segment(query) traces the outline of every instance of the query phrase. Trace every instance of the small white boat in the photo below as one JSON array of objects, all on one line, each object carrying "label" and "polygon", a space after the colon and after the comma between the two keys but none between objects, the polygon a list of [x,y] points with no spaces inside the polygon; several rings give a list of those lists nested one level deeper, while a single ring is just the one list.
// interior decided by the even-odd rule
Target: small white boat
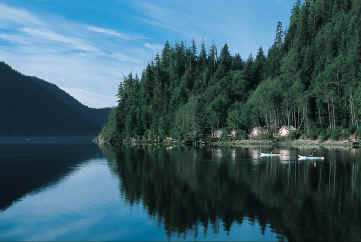
[{"label": "small white boat", "polygon": [[278,157],[282,155],[280,154],[266,153],[260,153],[260,157]]},{"label": "small white boat", "polygon": [[298,160],[324,160],[324,157],[318,157],[310,156],[306,156],[298,155]]}]

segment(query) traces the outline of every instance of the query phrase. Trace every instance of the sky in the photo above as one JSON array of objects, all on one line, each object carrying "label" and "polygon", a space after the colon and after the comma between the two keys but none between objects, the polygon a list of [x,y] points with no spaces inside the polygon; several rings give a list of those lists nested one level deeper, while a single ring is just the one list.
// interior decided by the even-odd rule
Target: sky
[{"label": "sky", "polygon": [[274,40],[277,21],[282,21],[286,27],[289,22],[290,10],[296,0],[199,0],[195,1],[173,0],[78,0],[74,1],[54,0],[0,0],[0,59],[24,74],[38,77],[55,84],[87,106],[97,108],[116,106],[116,90],[124,76],[131,72],[140,74],[144,68],[161,49],[166,40],[173,44],[182,40],[190,44],[193,38],[199,45],[204,41],[207,47],[214,44],[220,49],[226,42],[233,53],[239,53],[245,60],[251,53],[255,54],[260,45],[266,50],[271,46]]}]

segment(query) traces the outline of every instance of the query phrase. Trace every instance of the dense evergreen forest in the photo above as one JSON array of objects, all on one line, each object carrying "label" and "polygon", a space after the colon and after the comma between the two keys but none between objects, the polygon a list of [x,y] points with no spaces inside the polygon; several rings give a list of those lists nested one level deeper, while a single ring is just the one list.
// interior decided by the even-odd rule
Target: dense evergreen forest
[{"label": "dense evergreen forest", "polygon": [[90,108],[84,105],[55,85],[35,77],[27,76],[20,73],[13,69],[4,62],[0,62],[0,106],[1,114],[0,125],[0,136],[10,137],[19,136],[66,136],[89,135],[95,135],[99,133],[107,118],[110,112],[110,108],[98,109]]},{"label": "dense evergreen forest", "polygon": [[246,133],[256,126],[262,126],[274,131],[285,125],[294,125],[304,137],[315,138],[335,138],[346,137],[354,133],[360,133],[359,126],[361,115],[361,74],[360,70],[361,56],[361,0],[306,0],[302,2],[297,0],[292,10],[289,26],[285,28],[281,22],[277,23],[275,41],[266,54],[261,47],[255,56],[250,55],[247,59],[242,59],[240,55],[231,53],[227,44],[219,51],[213,44],[209,49],[204,43],[199,46],[193,41],[189,46],[184,42],[177,43],[173,46],[167,42],[161,52],[146,67],[140,77],[129,73],[120,85],[118,94],[119,102],[111,117],[108,125],[105,129],[108,136],[112,138],[137,137],[164,137],[169,136],[177,138],[198,137],[218,128],[242,130]]}]

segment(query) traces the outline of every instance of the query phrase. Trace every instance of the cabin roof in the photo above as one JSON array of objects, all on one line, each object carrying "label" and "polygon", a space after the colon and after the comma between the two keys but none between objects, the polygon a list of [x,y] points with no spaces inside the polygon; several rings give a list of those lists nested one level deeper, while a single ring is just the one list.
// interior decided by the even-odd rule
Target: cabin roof
[{"label": "cabin roof", "polygon": [[294,126],[290,125],[288,126],[282,126],[281,129],[287,129],[291,131],[296,131],[297,130]]}]

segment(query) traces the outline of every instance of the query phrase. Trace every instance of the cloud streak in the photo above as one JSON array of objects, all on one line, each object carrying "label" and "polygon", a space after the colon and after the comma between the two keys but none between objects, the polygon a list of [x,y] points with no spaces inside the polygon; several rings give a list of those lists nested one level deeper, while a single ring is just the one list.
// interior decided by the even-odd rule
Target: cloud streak
[{"label": "cloud streak", "polygon": [[220,49],[226,42],[230,45],[232,52],[239,53],[245,58],[251,53],[255,53],[261,45],[266,49],[271,45],[274,38],[274,30],[277,20],[284,20],[285,14],[280,14],[281,10],[288,12],[294,0],[283,0],[281,5],[278,3],[282,0],[276,0],[271,1],[267,0],[252,1],[248,0],[243,1],[235,0],[229,0],[226,5],[221,1],[216,1],[209,3],[204,0],[194,1],[190,4],[184,4],[184,1],[178,0],[168,1],[158,0],[146,1],[137,1],[133,4],[145,14],[137,20],[151,26],[158,28],[160,32],[166,30],[173,33],[171,36],[177,36],[177,41],[178,39],[189,41],[193,39],[197,41],[206,41],[207,46],[214,44]]},{"label": "cloud streak", "polygon": [[39,25],[43,25],[43,22],[38,18],[27,11],[19,8],[14,8],[0,3],[0,13],[1,11],[0,18],[0,22],[7,21],[14,23],[21,24]]},{"label": "cloud streak", "polygon": [[163,48],[163,45],[159,44],[144,43],[144,47],[145,47],[152,50],[159,51]]},{"label": "cloud streak", "polygon": [[60,42],[64,44],[71,45],[68,47],[78,50],[92,52],[98,52],[97,48],[89,44],[85,41],[81,39],[77,38],[74,38],[62,35],[52,31],[46,30],[42,30],[27,28],[23,28],[22,31],[29,35],[33,37],[37,37],[41,38],[45,40],[52,41]]},{"label": "cloud streak", "polygon": [[[0,52],[1,60],[6,62],[24,74],[37,76],[58,85],[87,106],[99,108],[117,105],[115,95],[123,73],[135,72],[139,73],[146,63],[152,56],[156,46],[144,46],[142,41],[148,38],[138,34],[127,34],[111,29],[70,21],[61,17],[49,15],[44,16],[38,15],[23,9],[14,7],[0,3]],[[94,37],[94,32],[100,35]]]},{"label": "cloud streak", "polygon": [[97,33],[108,35],[119,38],[125,40],[132,40],[147,39],[146,37],[138,35],[133,35],[122,33],[119,32],[112,29],[107,29],[94,26],[87,26],[87,29],[90,31]]},{"label": "cloud streak", "polygon": [[77,88],[61,88],[65,91],[74,97],[77,97],[77,100],[83,103],[85,103],[89,106],[95,108],[110,107],[110,104],[114,104],[112,105],[115,106],[114,99],[114,97],[102,95],[100,95],[96,93],[81,89]]},{"label": "cloud streak", "polygon": [[170,8],[164,8],[160,7],[155,4],[147,2],[140,2],[137,7],[141,8],[147,17],[139,17],[138,20],[150,25],[171,31],[187,38],[192,39],[201,40],[205,37],[200,33],[204,32],[199,29],[198,25],[199,21],[197,22],[191,21],[195,18],[188,14],[183,11],[174,11]]},{"label": "cloud streak", "polygon": [[111,1],[103,6],[105,11],[99,11],[99,3],[93,1],[86,5],[69,3],[65,1],[56,1],[55,5],[63,9],[70,8],[66,15],[61,11],[55,10],[53,3],[42,1],[41,7],[33,6],[27,0],[4,0],[3,2],[18,4],[29,7],[28,9],[16,7],[0,2],[0,55],[1,59],[25,74],[37,76],[69,90],[83,90],[97,95],[84,95],[79,92],[73,92],[74,96],[90,107],[95,102],[104,103],[109,101],[108,97],[114,100],[109,106],[115,105],[116,101],[114,96],[122,76],[132,72],[140,74],[142,70],[162,48],[161,44],[168,40],[171,43],[182,40],[189,44],[193,38],[196,42],[206,41],[206,47],[215,44],[220,49],[226,42],[230,45],[232,52],[237,52],[246,58],[251,52],[255,53],[260,46],[267,48],[273,41],[274,26],[279,18],[280,9],[289,12],[289,6],[293,0],[283,0],[281,5],[276,4],[279,0],[240,1],[236,0],[230,0],[226,3],[216,1],[210,4],[204,0],[194,1],[189,5],[180,0],[164,1],[165,0]]}]

